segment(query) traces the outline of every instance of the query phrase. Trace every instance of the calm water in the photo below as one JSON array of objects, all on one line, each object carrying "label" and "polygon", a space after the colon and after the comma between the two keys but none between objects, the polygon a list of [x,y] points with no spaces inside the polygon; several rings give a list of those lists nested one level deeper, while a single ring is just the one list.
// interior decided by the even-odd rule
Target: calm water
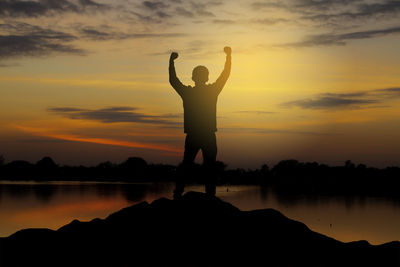
[{"label": "calm water", "polygon": [[[76,218],[85,222],[97,217],[104,218],[111,213],[129,205],[143,201],[151,202],[161,197],[171,198],[174,185],[170,183],[156,184],[97,183],[85,182],[57,182],[45,183],[23,182],[0,182],[0,236],[7,236],[21,229],[28,228],[47,228],[56,229]],[[310,229],[327,235],[342,241],[367,240],[373,244],[377,244],[400,239],[400,204],[383,199],[371,198],[306,198],[302,197],[290,198],[279,196],[264,188],[256,186],[218,186],[217,191],[217,196],[244,210],[267,208],[273,208],[278,210],[288,217],[305,223]],[[185,191],[191,190],[204,192],[204,186],[188,186]]]}]

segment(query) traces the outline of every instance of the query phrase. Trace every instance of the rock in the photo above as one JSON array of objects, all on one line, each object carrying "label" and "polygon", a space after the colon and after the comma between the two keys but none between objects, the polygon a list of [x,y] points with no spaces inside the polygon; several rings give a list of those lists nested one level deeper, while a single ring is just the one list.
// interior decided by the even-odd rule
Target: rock
[{"label": "rock", "polygon": [[278,211],[271,209],[248,211],[242,211],[221,199],[201,193],[189,192],[178,200],[162,198],[151,203],[143,202],[123,209],[110,215],[105,219],[95,219],[89,222],[74,221],[56,231],[40,229],[23,230],[0,240],[0,266],[192,266],[339,266],[400,266],[400,242],[396,241],[377,246],[370,245],[367,241],[344,243],[312,231],[304,224],[287,218]]}]

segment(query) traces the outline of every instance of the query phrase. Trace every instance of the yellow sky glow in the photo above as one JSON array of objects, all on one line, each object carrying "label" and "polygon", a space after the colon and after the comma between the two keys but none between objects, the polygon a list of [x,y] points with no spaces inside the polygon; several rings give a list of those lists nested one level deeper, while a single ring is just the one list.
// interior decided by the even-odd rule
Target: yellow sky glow
[{"label": "yellow sky glow", "polygon": [[[177,73],[184,84],[191,84],[191,70],[198,65],[206,65],[210,72],[210,82],[214,81],[223,69],[224,59],[223,46],[229,45],[233,48],[232,74],[218,100],[218,125],[219,159],[233,166],[256,166],[261,162],[274,162],[286,158],[294,158],[332,163],[343,162],[348,159],[373,165],[400,164],[397,146],[390,143],[394,140],[385,136],[400,135],[398,124],[400,93],[400,54],[397,49],[400,39],[396,14],[380,14],[369,17],[340,19],[328,16],[325,22],[317,20],[319,15],[327,15],[326,10],[345,14],[359,9],[359,3],[326,3],[324,8],[302,6],[289,0],[273,5],[265,1],[211,1],[194,5],[189,2],[156,4],[151,8],[140,1],[104,1],[98,1],[108,8],[78,13],[53,11],[45,16],[19,16],[13,21],[6,17],[1,18],[1,34],[5,36],[17,35],[23,38],[33,38],[36,43],[44,42],[44,46],[26,47],[24,51],[14,51],[12,47],[6,47],[8,53],[0,56],[0,112],[1,134],[4,143],[19,142],[17,138],[11,138],[13,131],[19,131],[22,139],[38,136],[71,141],[131,148],[134,156],[138,148],[158,151],[169,162],[179,163],[180,158],[176,155],[183,152],[182,102],[168,83],[168,59],[171,51],[177,51],[180,55],[176,62]],[[14,150],[9,146],[2,153],[7,160],[20,159],[37,160],[49,153],[62,160],[62,151],[22,152],[20,148]],[[374,151],[366,152],[357,140],[367,140],[374,143]],[[54,112],[54,108],[71,108],[75,111]],[[316,18],[305,17],[303,8]],[[340,150],[336,146],[344,141],[347,145]],[[119,107],[132,108],[124,111],[112,110]],[[321,151],[314,149],[317,142]],[[43,38],[47,33],[51,38]]]}]

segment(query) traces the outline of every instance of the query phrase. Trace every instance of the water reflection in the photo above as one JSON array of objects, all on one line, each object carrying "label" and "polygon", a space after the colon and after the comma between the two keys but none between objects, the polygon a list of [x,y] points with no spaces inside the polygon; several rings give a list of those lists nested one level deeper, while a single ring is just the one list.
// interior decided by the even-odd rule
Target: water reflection
[{"label": "water reflection", "polygon": [[28,199],[39,202],[47,202],[51,201],[54,195],[66,195],[79,193],[81,195],[94,194],[101,198],[111,198],[122,195],[130,202],[135,202],[143,200],[147,194],[154,195],[158,195],[170,191],[172,184],[168,183],[109,183],[87,182],[6,182],[0,182],[0,203],[4,201],[19,201]]},{"label": "water reflection", "polygon": [[[96,217],[103,218],[116,211],[137,202],[146,201],[150,202],[161,197],[172,198],[173,190],[175,185],[171,183],[142,183],[138,184],[128,183],[65,182],[36,183],[32,182],[0,182],[0,236],[7,236],[20,229],[34,227],[42,227],[56,229],[74,219],[88,221]],[[271,208],[277,209],[290,218],[301,221],[313,230],[330,236],[343,241],[350,241],[364,239],[376,244],[400,239],[400,207],[399,202],[380,198],[354,197],[309,196],[280,194],[269,188],[256,186],[217,186],[217,196],[244,210]],[[204,191],[204,186],[191,185],[186,187],[186,191]]]}]

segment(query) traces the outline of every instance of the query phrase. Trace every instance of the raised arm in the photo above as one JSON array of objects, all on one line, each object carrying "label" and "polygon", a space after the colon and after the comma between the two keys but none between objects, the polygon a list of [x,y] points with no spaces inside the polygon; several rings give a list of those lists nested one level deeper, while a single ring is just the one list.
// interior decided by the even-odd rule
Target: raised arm
[{"label": "raised arm", "polygon": [[178,53],[174,52],[172,52],[170,57],[169,64],[169,81],[172,86],[180,96],[182,96],[184,88],[185,87],[178,78],[177,79],[174,63],[174,61],[177,57],[178,59]]},{"label": "raised arm", "polygon": [[226,47],[225,46],[224,51],[226,55],[226,60],[225,64],[224,69],[214,84],[214,86],[216,86],[217,93],[219,94],[222,90],[226,82],[229,77],[231,69],[231,49],[230,47]]}]

